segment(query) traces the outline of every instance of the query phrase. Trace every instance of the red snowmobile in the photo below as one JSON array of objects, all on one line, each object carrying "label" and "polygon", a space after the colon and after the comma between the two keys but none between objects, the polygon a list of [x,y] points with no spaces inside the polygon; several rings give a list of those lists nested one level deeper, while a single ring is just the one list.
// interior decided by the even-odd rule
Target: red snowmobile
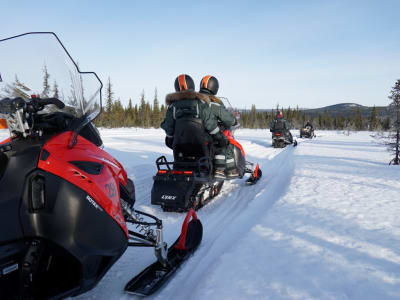
[{"label": "red snowmobile", "polygon": [[[186,211],[192,208],[196,210],[205,205],[221,191],[224,181],[214,177],[214,164],[213,164],[215,149],[212,139],[206,131],[202,123],[201,119],[194,117],[184,117],[176,120],[175,125],[173,148],[174,162],[168,162],[165,156],[159,157],[156,161],[158,171],[154,178],[154,182],[151,194],[151,203],[154,205],[160,205],[164,211]],[[246,161],[244,149],[234,138],[233,132],[240,126],[239,124],[229,130],[223,130],[225,135],[233,146],[235,164],[239,174],[239,178],[243,178],[246,173],[251,175],[245,183],[249,185],[255,184],[262,177],[262,172],[259,165]],[[232,110],[228,101],[225,106]]]},{"label": "red snowmobile", "polygon": [[[119,162],[102,149],[102,140],[92,121],[101,113],[101,81],[94,72],[81,72],[54,32],[41,33],[35,32],[0,40],[0,119],[6,119],[11,137],[0,144],[0,299],[58,299],[81,294],[93,288],[129,247],[154,247],[157,260],[129,282],[126,287],[127,292],[146,296],[157,290],[200,244],[202,237],[202,226],[194,211],[189,211],[182,227],[181,235],[169,249],[163,240],[162,221],[154,216],[134,209],[135,197],[134,185]],[[49,82],[55,83],[50,89]]]}]

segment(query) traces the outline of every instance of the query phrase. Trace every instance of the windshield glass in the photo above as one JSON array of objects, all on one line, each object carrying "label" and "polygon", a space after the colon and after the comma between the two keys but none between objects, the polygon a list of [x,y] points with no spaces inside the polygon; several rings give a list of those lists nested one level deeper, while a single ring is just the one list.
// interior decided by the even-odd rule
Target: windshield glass
[{"label": "windshield glass", "polygon": [[223,103],[226,109],[238,120],[240,119],[240,110],[236,108],[233,108],[228,98],[220,96],[219,98]]},{"label": "windshield glass", "polygon": [[56,111],[66,112],[78,117],[85,115],[92,121],[101,111],[101,91],[102,85],[96,74],[92,72],[80,72],[78,66],[72,59],[54,33],[28,33],[14,37],[0,40],[0,99],[5,98],[10,98],[21,97],[25,99],[30,99],[32,95],[42,98],[57,98],[65,103],[65,108],[61,109],[55,107],[54,105],[46,107],[41,113],[46,113]]}]

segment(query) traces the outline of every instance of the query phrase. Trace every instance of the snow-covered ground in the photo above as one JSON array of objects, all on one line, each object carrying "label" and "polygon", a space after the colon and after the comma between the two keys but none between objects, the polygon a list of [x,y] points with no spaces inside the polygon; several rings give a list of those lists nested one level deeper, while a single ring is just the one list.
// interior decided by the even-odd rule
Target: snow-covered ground
[{"label": "snow-covered ground", "polygon": [[[271,148],[271,136],[268,130],[238,130],[236,136],[247,152],[247,160],[260,163],[264,176],[255,186],[246,186],[243,179],[225,182],[222,192],[216,199],[197,212],[204,226],[203,242],[195,253],[177,272],[167,285],[149,299],[375,299],[400,299],[400,167],[388,166],[389,155],[384,148],[374,143],[368,132],[355,133],[348,136],[336,131],[319,131],[315,140],[299,140],[298,148],[275,149]],[[136,188],[137,208],[154,214],[164,220],[166,242],[172,243],[179,234],[184,215],[176,213],[164,213],[161,209],[150,204],[150,194],[155,167],[155,159],[162,154],[172,158],[172,153],[164,144],[164,134],[161,130],[149,129],[102,129],[101,134],[107,151],[119,159],[135,182]],[[94,290],[82,295],[77,299],[137,299],[122,292],[125,283],[155,259],[152,249],[131,248],[127,251]],[[0,131],[0,138],[6,136],[6,131]]]}]

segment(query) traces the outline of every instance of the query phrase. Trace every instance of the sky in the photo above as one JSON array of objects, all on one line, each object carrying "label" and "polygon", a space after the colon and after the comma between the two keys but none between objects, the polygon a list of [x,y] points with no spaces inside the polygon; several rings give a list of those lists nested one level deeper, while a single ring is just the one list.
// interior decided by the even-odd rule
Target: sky
[{"label": "sky", "polygon": [[143,90],[147,100],[153,101],[155,87],[162,103],[165,95],[174,91],[174,80],[181,73],[192,75],[198,89],[201,77],[210,74],[218,78],[220,85],[219,96],[228,97],[233,106],[241,108],[250,108],[253,103],[258,108],[288,107],[315,108],[345,102],[352,102],[368,106],[389,104],[388,95],[396,80],[400,79],[400,1],[330,1],[296,0],[278,1],[154,1],[101,1],[39,1],[1,0],[1,20],[0,38],[32,31],[52,31],[57,34],[83,71],[96,71],[105,85],[110,77],[115,95],[126,105],[130,97],[133,103],[138,103]]}]

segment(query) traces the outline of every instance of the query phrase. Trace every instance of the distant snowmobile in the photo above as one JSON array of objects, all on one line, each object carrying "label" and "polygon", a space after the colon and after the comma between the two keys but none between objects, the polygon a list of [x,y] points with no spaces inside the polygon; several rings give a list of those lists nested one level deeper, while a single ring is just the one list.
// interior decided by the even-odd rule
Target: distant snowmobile
[{"label": "distant snowmobile", "polygon": [[272,146],[275,148],[283,148],[287,146],[288,145],[293,144],[294,148],[295,147],[297,146],[297,142],[296,140],[290,141],[290,140],[287,135],[280,131],[275,131],[273,132],[272,133]]},{"label": "distant snowmobile", "polygon": [[[186,211],[191,208],[198,209],[205,205],[221,191],[224,181],[214,177],[214,144],[207,142],[211,139],[206,132],[200,119],[191,117],[176,119],[173,148],[174,162],[168,162],[164,155],[159,157],[156,161],[158,171],[154,178],[154,182],[151,194],[151,203],[154,205],[159,205],[166,211]],[[262,172],[259,165],[246,161],[244,149],[234,138],[233,133],[240,125],[238,125],[230,131],[225,129],[224,133],[234,148],[235,165],[241,179],[247,172],[250,176],[245,183],[249,185],[255,184],[262,177]]]},{"label": "distant snowmobile", "polygon": [[[189,211],[182,227],[181,235],[169,249],[163,240],[162,221],[151,215],[134,209],[135,197],[134,185],[120,163],[108,153],[101,149],[102,141],[97,130],[91,121],[100,114],[102,83],[94,72],[80,72],[77,66],[54,33],[27,33],[0,41],[1,82],[0,119],[5,119],[12,136],[0,144],[0,299],[58,299],[81,294],[93,288],[129,247],[154,247],[157,261],[131,280],[126,287],[127,292],[146,296],[157,290],[196,249],[202,238],[202,225],[193,209]],[[41,79],[44,61],[49,75],[57,83],[58,89],[51,98],[49,90],[43,90]],[[128,229],[127,224],[134,224],[135,231]],[[41,91],[41,96],[28,96]]]},{"label": "distant snowmobile", "polygon": [[287,146],[285,145],[293,144],[294,147],[297,146],[297,141],[293,139],[291,132],[289,130],[291,126],[289,122],[283,118],[283,112],[279,110],[277,110],[276,114],[275,119],[271,121],[270,126],[270,131],[272,134],[272,146],[275,148],[283,148]]},{"label": "distant snowmobile", "polygon": [[315,137],[315,135],[314,130],[310,127],[312,126],[307,126],[305,127],[300,129],[300,138],[308,138],[313,139],[311,138]]}]

